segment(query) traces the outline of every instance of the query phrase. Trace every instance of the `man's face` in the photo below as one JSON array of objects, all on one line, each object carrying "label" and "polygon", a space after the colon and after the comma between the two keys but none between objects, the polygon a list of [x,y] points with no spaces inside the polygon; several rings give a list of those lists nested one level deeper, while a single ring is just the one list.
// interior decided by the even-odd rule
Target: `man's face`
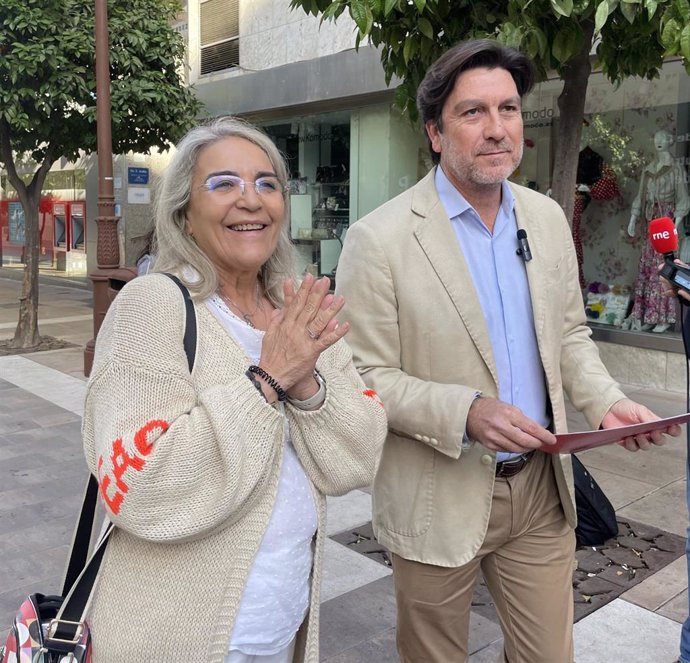
[{"label": "man's face", "polygon": [[440,161],[445,173],[460,191],[498,185],[514,171],[521,161],[523,149],[523,127],[520,98],[514,80],[507,70],[499,68],[490,69],[482,67],[468,70],[458,75],[455,85],[442,110],[442,132],[434,121],[427,122],[426,128],[434,151],[440,154]]}]

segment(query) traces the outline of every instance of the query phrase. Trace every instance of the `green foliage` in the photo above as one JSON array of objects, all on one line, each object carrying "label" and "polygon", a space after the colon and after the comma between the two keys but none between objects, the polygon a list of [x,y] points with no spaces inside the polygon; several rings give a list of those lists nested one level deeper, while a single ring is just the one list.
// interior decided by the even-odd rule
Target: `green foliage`
[{"label": "green foliage", "polygon": [[642,167],[644,166],[645,156],[638,151],[630,149],[629,145],[632,139],[630,135],[621,131],[618,127],[614,128],[599,114],[595,114],[590,121],[588,133],[589,141],[595,145],[606,145],[609,158],[609,163],[618,178],[627,178],[632,180],[638,176]]},{"label": "green foliage", "polygon": [[519,48],[531,56],[543,78],[551,70],[562,74],[574,58],[591,48],[585,36],[593,25],[598,44],[596,54],[603,72],[615,83],[629,76],[656,77],[665,56],[680,55],[686,60],[686,69],[690,60],[690,0],[507,0],[312,0],[291,0],[291,6],[332,21],[347,10],[358,27],[357,44],[366,39],[381,49],[381,58],[387,82],[396,77],[402,82],[396,93],[397,104],[414,118],[416,114],[414,100],[417,87],[429,65],[451,46],[463,39],[478,37],[495,38],[502,43]]},{"label": "green foliage", "polygon": [[[19,321],[13,342],[15,347],[32,347],[38,343],[38,204],[42,187],[51,165],[59,157],[75,160],[81,150],[88,152],[96,150],[95,9],[95,0],[0,0],[0,160],[6,167],[9,179],[24,207],[26,219],[25,276],[20,306]],[[179,73],[183,63],[184,43],[170,25],[181,9],[178,0],[109,0],[108,14],[111,90],[112,144],[114,153],[149,151],[153,147],[166,148],[192,125],[200,111],[200,105],[192,91],[181,84]],[[21,177],[16,166],[28,154],[38,166],[29,179]]]},{"label": "green foliage", "polygon": [[[0,136],[4,134],[14,153],[28,152],[39,165],[46,157],[75,159],[80,150],[93,151],[96,145],[94,0],[0,0]],[[145,152],[154,146],[164,148],[182,135],[200,112],[200,106],[192,91],[182,86],[179,77],[185,46],[180,36],[170,26],[180,9],[177,0],[109,0],[110,57],[113,148],[116,153],[131,150]]]}]

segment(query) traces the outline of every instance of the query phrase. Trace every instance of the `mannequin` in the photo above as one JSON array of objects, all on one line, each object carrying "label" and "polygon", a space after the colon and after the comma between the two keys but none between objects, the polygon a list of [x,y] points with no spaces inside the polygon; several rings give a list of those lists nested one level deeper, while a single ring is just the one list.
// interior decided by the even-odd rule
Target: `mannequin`
[{"label": "mannequin", "polygon": [[[685,180],[684,169],[674,158],[670,151],[674,141],[673,135],[666,131],[657,131],[654,137],[655,158],[642,170],[638,194],[632,204],[631,215],[627,231],[629,235],[634,238],[638,219],[643,218],[645,224],[641,231],[646,234],[647,223],[654,218],[667,216],[675,219],[676,229],[680,226],[683,219],[690,209],[690,198]],[[634,306],[631,314],[623,323],[622,327],[627,329],[660,332],[668,330],[676,321],[676,299],[663,296],[658,271],[660,259],[653,249],[650,239],[646,235],[640,257],[638,275],[634,287]]]},{"label": "mannequin", "polygon": [[599,201],[611,200],[620,195],[615,174],[605,161],[601,155],[586,145],[579,153],[577,172],[577,186],[574,205],[572,228],[572,233],[577,257],[580,287],[585,290],[586,284],[583,273],[583,260],[584,256],[580,230],[582,216],[584,211],[592,200]]}]

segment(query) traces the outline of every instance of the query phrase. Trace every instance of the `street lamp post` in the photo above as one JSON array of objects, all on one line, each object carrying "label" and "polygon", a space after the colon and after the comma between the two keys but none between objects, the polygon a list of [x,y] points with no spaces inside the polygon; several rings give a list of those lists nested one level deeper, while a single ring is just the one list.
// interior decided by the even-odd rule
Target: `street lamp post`
[{"label": "street lamp post", "polygon": [[[93,314],[94,336],[87,344],[84,353],[84,372],[87,377],[91,371],[95,347],[95,340],[112,298],[111,281],[115,275],[117,281],[122,281],[122,275],[113,271],[119,269],[120,257],[117,229],[119,218],[115,214],[112,151],[108,18],[107,17],[107,0],[95,0],[96,84],[98,179],[98,189],[97,246],[96,250],[97,270],[90,275],[93,286]],[[125,275],[124,280],[128,280],[134,273]]]}]

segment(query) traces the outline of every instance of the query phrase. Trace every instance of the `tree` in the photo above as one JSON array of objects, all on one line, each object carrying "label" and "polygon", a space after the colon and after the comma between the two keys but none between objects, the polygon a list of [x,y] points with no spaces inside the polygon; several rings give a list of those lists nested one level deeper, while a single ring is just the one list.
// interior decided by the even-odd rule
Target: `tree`
[{"label": "tree", "polygon": [[690,0],[511,0],[501,2],[497,0],[291,0],[291,6],[322,17],[322,21],[336,18],[347,10],[357,26],[356,47],[367,37],[373,45],[381,48],[381,59],[388,84],[395,75],[402,81],[396,92],[396,104],[412,118],[416,120],[415,96],[417,88],[429,66],[448,48],[464,39],[487,37],[520,49],[532,58],[543,81],[550,71],[556,71],[564,82],[558,101],[560,116],[552,177],[552,195],[564,207],[568,219],[572,220],[580,139],[593,47],[601,70],[614,84],[632,76],[656,78],[665,57],[681,55],[690,74]]},{"label": "tree", "polygon": [[[94,0],[0,0],[0,163],[4,164],[9,181],[18,194],[25,216],[25,267],[18,322],[12,345],[19,348],[33,347],[39,343],[38,316],[39,202],[42,188],[52,164],[59,158],[76,159],[81,151],[90,152],[96,148]],[[202,109],[191,89],[183,86],[179,73],[183,64],[184,47],[183,38],[170,27],[180,10],[179,0],[109,0],[109,21],[113,152],[147,152],[154,147],[165,149],[191,126]],[[28,152],[37,166],[30,178],[19,176],[18,161]]]}]

